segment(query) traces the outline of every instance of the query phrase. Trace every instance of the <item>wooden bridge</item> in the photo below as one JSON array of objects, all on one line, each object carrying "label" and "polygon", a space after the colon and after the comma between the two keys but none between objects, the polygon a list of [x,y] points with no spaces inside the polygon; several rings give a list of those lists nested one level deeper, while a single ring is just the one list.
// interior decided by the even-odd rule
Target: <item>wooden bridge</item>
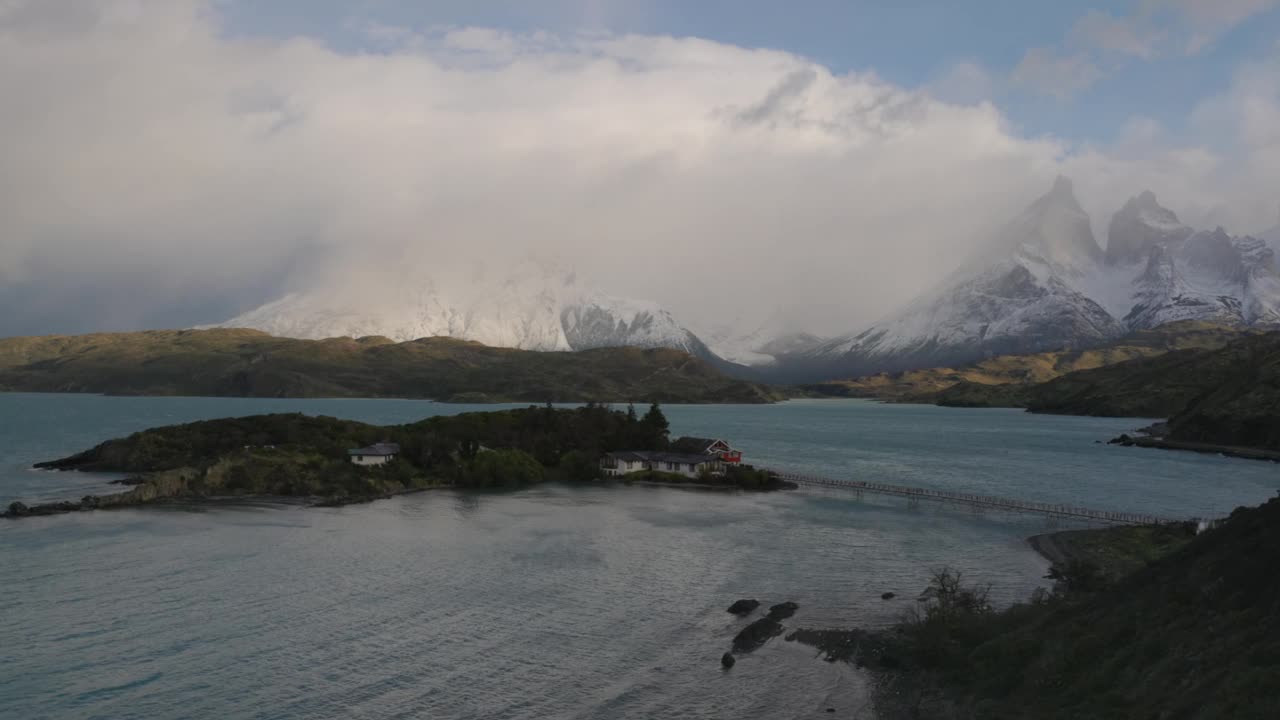
[{"label": "wooden bridge", "polygon": [[927,500],[956,503],[982,508],[1021,513],[1031,513],[1116,524],[1135,525],[1155,525],[1186,521],[1139,513],[1104,511],[1068,505],[1043,503],[942,490],[910,487],[881,483],[835,479],[770,470],[779,479],[805,486],[817,486],[904,497],[910,501]]}]

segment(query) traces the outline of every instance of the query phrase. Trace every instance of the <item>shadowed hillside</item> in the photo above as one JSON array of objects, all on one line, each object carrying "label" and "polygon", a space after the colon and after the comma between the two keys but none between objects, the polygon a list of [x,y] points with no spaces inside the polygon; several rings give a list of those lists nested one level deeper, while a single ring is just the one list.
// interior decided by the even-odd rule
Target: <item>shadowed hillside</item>
[{"label": "shadowed hillside", "polygon": [[1280,332],[1247,337],[1218,350],[1188,350],[1065,376],[1029,390],[1026,406],[1034,412],[1127,416],[1171,417],[1162,434],[1169,441],[1280,450]]},{"label": "shadowed hillside", "polygon": [[399,343],[376,337],[311,341],[279,338],[255,331],[219,329],[15,338],[0,340],[0,391],[85,392],[130,395],[241,396],[250,397],[399,397],[481,402],[512,401],[607,402],[637,400],[683,403],[727,402],[758,403],[778,399],[768,388],[751,382],[733,379],[681,350],[609,348],[578,352],[537,352],[497,348],[447,338],[431,338]]},{"label": "shadowed hillside", "polygon": [[1000,407],[1019,407],[1025,405],[1024,391],[1032,385],[1043,383],[1073,372],[1104,367],[1131,360],[1160,355],[1177,350],[1219,348],[1240,337],[1245,331],[1197,321],[1185,321],[1133,333],[1118,341],[1103,347],[1071,351],[1066,350],[1020,355],[1001,355],[966,366],[933,368],[895,373],[886,373],[807,386],[811,390],[822,394],[900,402],[935,403],[954,406]]},{"label": "shadowed hillside", "polygon": [[1184,543],[1173,542],[1171,551],[1115,581],[1090,564],[1054,565],[1058,591],[1004,611],[993,610],[982,587],[962,585],[957,575],[939,573],[914,616],[889,633],[802,631],[797,638],[819,646],[834,659],[850,659],[885,673],[895,691],[879,716],[888,719],[915,717],[1005,720],[1036,718],[1047,720],[1161,718],[1187,720],[1274,718],[1280,684],[1280,577],[1273,569],[1280,560],[1280,498],[1258,508],[1238,509],[1224,525]]}]

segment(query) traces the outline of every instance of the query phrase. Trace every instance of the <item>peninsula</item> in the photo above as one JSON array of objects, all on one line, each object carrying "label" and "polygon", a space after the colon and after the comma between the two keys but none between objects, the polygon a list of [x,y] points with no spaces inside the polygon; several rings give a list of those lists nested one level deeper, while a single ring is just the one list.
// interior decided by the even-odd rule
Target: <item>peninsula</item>
[{"label": "peninsula", "polygon": [[1195,322],[1174,324],[1136,334],[1113,346],[1090,350],[998,357],[962,369],[941,368],[862,378],[808,387],[815,392],[898,402],[915,402],[964,407],[1015,407],[1038,413],[1170,419],[1152,428],[1150,437],[1119,439],[1122,444],[1223,453],[1263,459],[1280,459],[1280,332],[1241,331]]}]

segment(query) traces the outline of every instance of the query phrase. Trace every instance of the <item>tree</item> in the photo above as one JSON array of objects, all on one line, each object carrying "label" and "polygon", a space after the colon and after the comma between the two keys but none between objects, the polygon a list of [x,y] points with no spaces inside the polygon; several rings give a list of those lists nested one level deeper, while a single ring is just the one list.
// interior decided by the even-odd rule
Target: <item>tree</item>
[{"label": "tree", "polygon": [[574,450],[566,453],[560,458],[559,469],[562,476],[569,481],[582,482],[600,479],[602,474],[599,464],[592,456],[585,452],[578,450]]},{"label": "tree", "polygon": [[458,473],[458,484],[469,487],[496,487],[525,485],[540,482],[545,479],[545,468],[533,457],[519,450],[493,450],[479,454],[462,465]]},{"label": "tree", "polygon": [[640,421],[642,436],[648,449],[665,449],[669,443],[669,423],[662,412],[658,403],[654,402]]}]

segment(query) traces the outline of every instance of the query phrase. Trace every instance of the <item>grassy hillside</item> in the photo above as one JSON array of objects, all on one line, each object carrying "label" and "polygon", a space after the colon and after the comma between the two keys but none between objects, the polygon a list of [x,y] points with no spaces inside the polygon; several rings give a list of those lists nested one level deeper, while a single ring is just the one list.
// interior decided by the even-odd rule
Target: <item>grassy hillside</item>
[{"label": "grassy hillside", "polygon": [[1174,442],[1232,446],[1280,451],[1280,332],[1243,338],[1217,350],[1184,351],[1070,375],[1033,388],[1027,395],[1027,406],[1031,411],[1096,415],[1170,417],[1163,437]]},{"label": "grassy hillside", "polygon": [[939,573],[914,616],[889,633],[810,632],[797,638],[823,646],[832,656],[853,659],[885,673],[897,695],[879,717],[980,718],[984,720],[1035,718],[1046,720],[1162,718],[1188,720],[1275,718],[1280,696],[1280,575],[1273,571],[1280,559],[1280,498],[1257,508],[1237,510],[1223,526],[1182,543],[1116,582],[1094,572],[1085,583],[1079,568],[1063,568],[1074,582],[1005,611],[993,611],[982,588],[961,583],[954,575]]},{"label": "grassy hillside", "polygon": [[1170,419],[1168,437],[1175,441],[1235,445],[1280,451],[1280,332],[1234,344],[1220,352],[1209,362],[1214,366],[1225,366],[1222,381],[1209,391],[1198,396]]},{"label": "grassy hillside", "polygon": [[805,386],[811,390],[822,394],[876,399],[897,402],[918,402],[960,406],[995,407],[1021,407],[1024,403],[1023,389],[1074,372],[1104,367],[1131,360],[1156,356],[1178,350],[1219,348],[1240,337],[1243,331],[1200,322],[1186,321],[1131,334],[1111,345],[1087,350],[1046,352],[1033,354],[999,356],[959,368],[936,368],[870,376]]},{"label": "grassy hillside", "polygon": [[0,340],[0,391],[87,392],[129,395],[177,395],[271,397],[400,397],[475,401],[553,401],[768,402],[778,398],[773,391],[759,384],[733,379],[686,353],[667,349],[610,348],[574,353],[546,353],[497,348],[446,338],[431,338],[397,344],[385,338],[299,340],[273,337],[257,331],[218,329],[14,338]]}]

